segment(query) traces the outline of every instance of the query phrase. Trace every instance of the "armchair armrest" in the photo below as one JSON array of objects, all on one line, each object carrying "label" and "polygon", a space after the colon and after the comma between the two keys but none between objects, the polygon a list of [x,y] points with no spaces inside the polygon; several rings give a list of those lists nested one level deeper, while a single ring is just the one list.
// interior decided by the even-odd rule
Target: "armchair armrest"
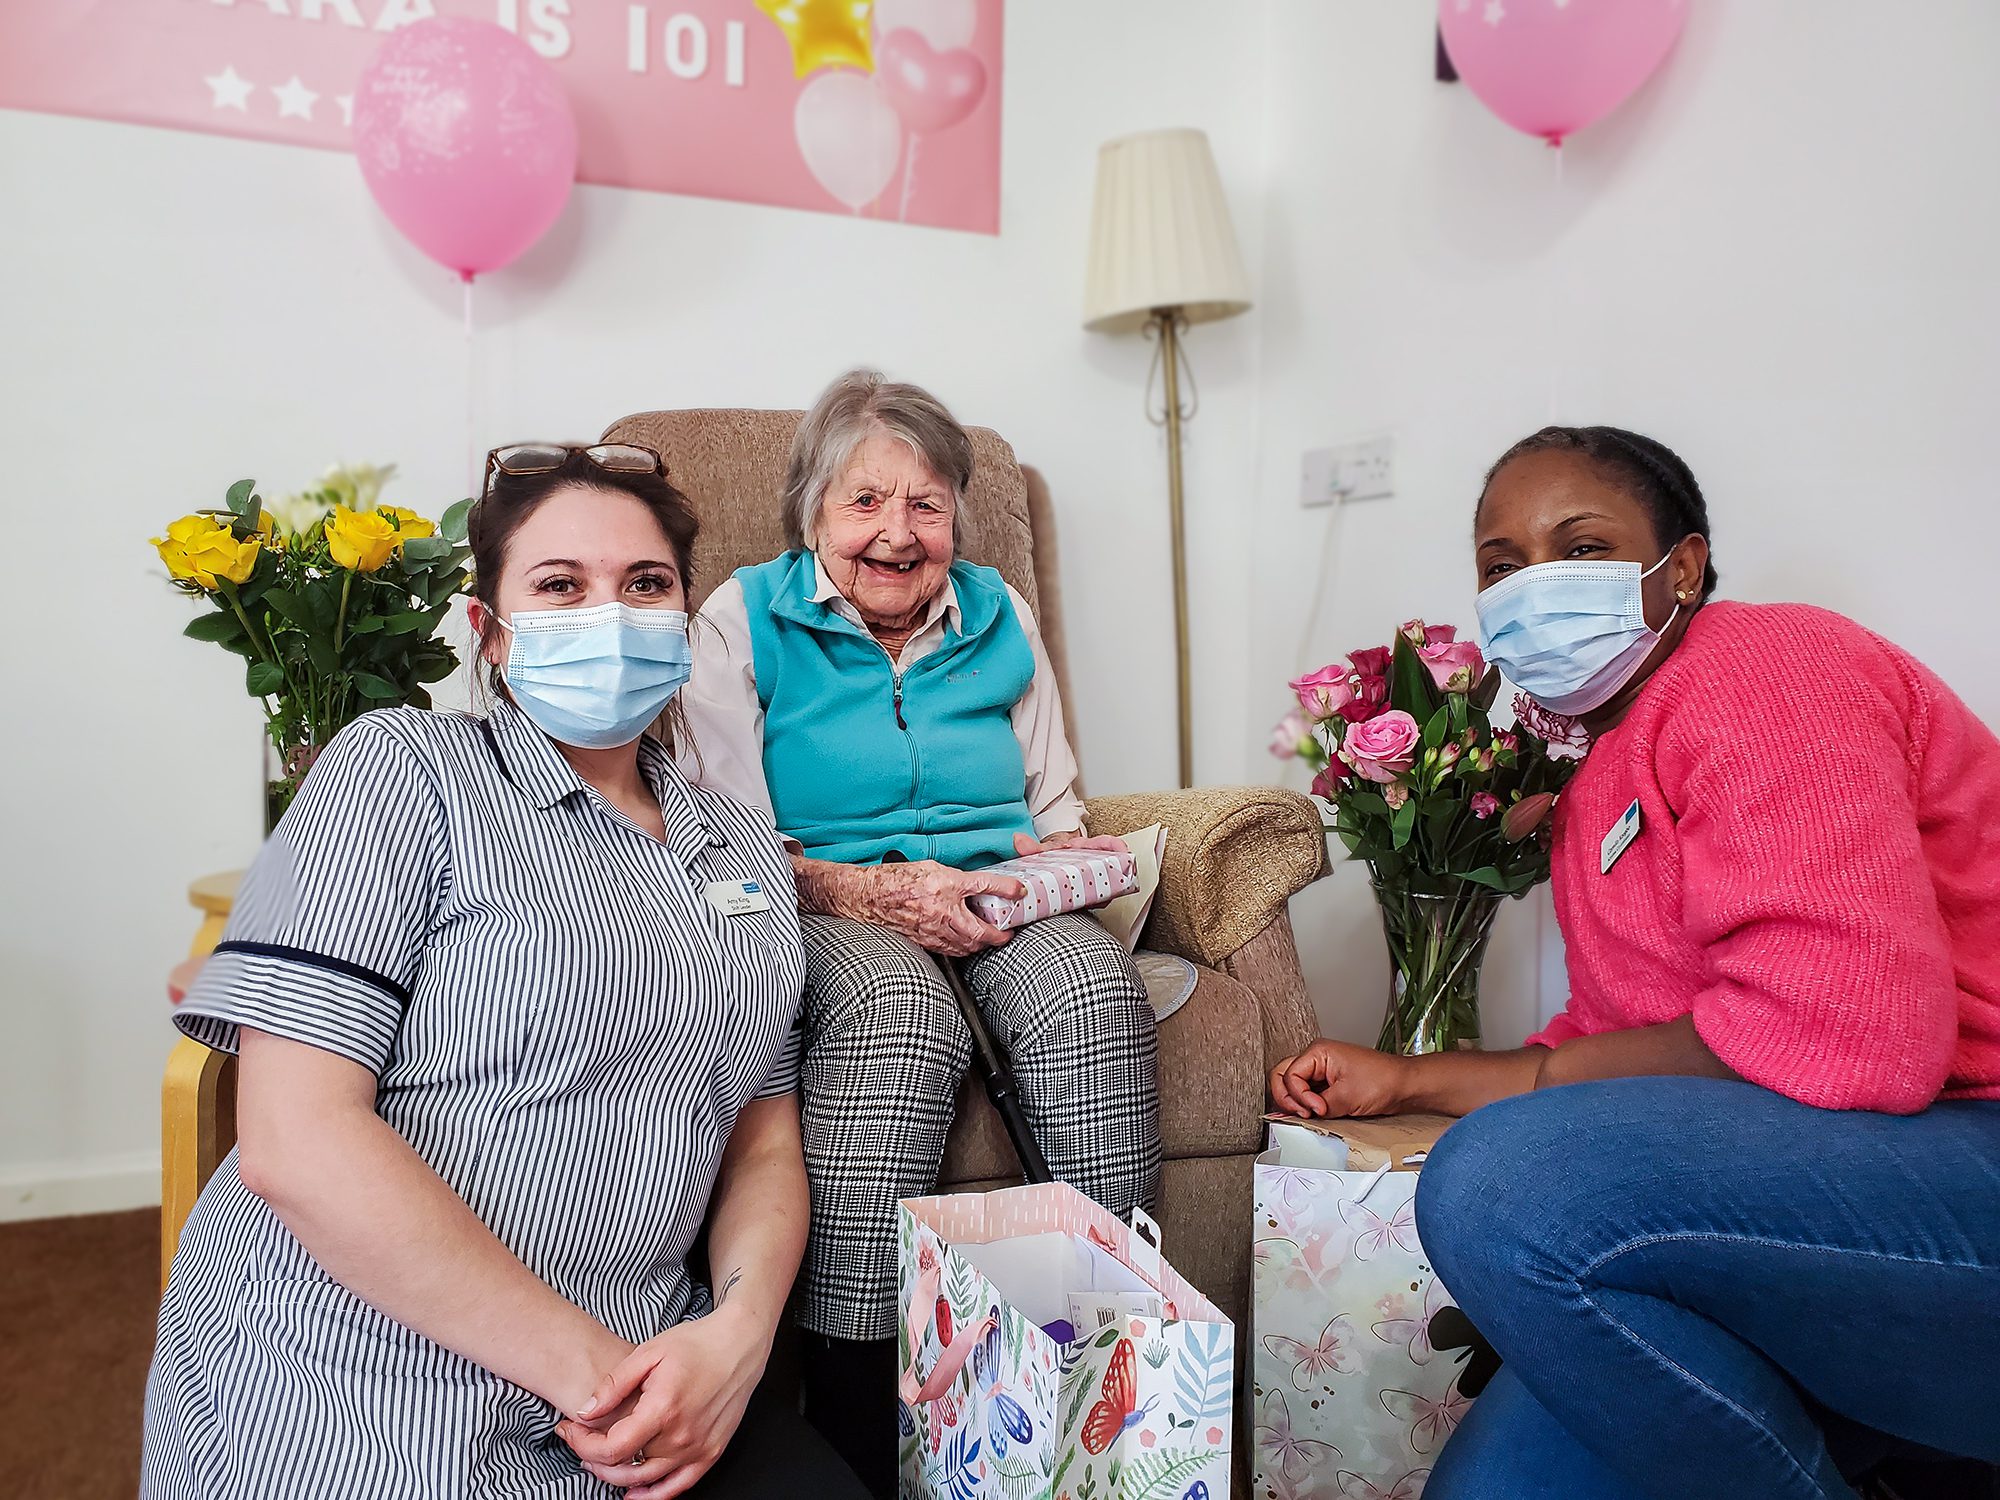
[{"label": "armchair armrest", "polygon": [[1216,969],[1284,913],[1288,897],[1326,872],[1328,844],[1317,807],[1303,794],[1271,786],[1191,789],[1091,798],[1085,802],[1090,833],[1120,835],[1160,822],[1169,830],[1161,884],[1144,936],[1148,945]]}]

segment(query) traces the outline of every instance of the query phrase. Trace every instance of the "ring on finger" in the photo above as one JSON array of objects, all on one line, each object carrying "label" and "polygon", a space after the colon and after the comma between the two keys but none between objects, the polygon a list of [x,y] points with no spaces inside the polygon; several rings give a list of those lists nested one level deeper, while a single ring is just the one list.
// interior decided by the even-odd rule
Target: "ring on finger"
[{"label": "ring on finger", "polygon": [[648,1457],[642,1447],[633,1457],[630,1461],[630,1465],[634,1467],[639,1467],[648,1462]]}]

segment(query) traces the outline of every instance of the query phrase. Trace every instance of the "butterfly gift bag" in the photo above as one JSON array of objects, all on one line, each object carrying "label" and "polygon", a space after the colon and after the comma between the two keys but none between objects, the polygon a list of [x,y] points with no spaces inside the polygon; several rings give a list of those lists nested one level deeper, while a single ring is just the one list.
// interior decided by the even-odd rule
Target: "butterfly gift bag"
[{"label": "butterfly gift bag", "polygon": [[1465,1321],[1425,1258],[1416,1229],[1414,1199],[1422,1155],[1451,1121],[1443,1117],[1411,1116],[1381,1120],[1272,1123],[1269,1149],[1258,1157],[1254,1183],[1251,1393],[1253,1494],[1261,1500],[1417,1500],[1439,1451],[1490,1374]]},{"label": "butterfly gift bag", "polygon": [[1058,1500],[1225,1500],[1229,1493],[1235,1341],[1233,1323],[1166,1263],[1152,1243],[1071,1187],[1053,1183],[904,1201],[901,1206],[899,1256],[900,1494],[922,1500]]}]

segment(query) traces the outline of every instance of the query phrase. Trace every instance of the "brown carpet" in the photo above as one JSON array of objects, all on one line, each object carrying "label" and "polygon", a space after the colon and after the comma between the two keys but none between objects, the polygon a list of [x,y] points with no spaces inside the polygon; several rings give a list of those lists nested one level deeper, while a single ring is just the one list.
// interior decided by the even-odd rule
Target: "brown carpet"
[{"label": "brown carpet", "polygon": [[5,1492],[30,1500],[131,1500],[137,1491],[144,1383],[152,1348],[158,1300],[159,1211],[150,1210],[0,1224],[0,1451],[8,1454]]}]

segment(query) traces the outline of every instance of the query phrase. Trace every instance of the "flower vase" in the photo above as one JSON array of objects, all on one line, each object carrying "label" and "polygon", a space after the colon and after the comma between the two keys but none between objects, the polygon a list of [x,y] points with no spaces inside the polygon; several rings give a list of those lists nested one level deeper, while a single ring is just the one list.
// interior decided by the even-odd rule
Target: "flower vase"
[{"label": "flower vase", "polygon": [[1377,1050],[1404,1055],[1478,1049],[1481,1036],[1479,983],[1482,963],[1502,895],[1488,888],[1462,881],[1451,894],[1425,894],[1377,882],[1374,886],[1392,966],[1391,990]]}]

